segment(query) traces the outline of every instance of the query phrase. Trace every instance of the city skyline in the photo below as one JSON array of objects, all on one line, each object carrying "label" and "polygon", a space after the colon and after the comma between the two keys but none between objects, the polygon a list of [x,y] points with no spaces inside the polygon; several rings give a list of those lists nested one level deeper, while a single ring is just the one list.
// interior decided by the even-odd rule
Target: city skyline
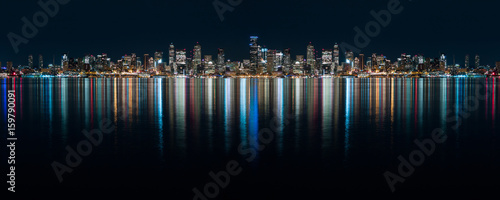
[{"label": "city skyline", "polygon": [[[170,43],[174,41],[177,46],[191,49],[195,42],[202,44],[207,55],[216,55],[218,47],[226,49],[226,57],[233,60],[248,59],[248,49],[242,47],[248,44],[248,35],[259,35],[268,48],[283,50],[289,47],[294,55],[306,55],[303,46],[311,42],[319,49],[331,49],[335,42],[353,44],[354,28],[363,26],[374,19],[370,12],[385,9],[388,2],[372,2],[359,0],[350,2],[246,1],[235,7],[233,11],[224,13],[224,21],[221,21],[211,1],[197,1],[191,2],[150,0],[143,2],[118,4],[109,1],[101,2],[99,7],[92,6],[92,2],[71,1],[65,5],[60,5],[58,14],[49,20],[46,26],[39,28],[38,34],[26,44],[19,44],[19,52],[15,53],[7,36],[10,32],[20,34],[23,24],[22,17],[29,19],[42,8],[35,2],[31,3],[9,2],[5,7],[11,8],[0,14],[3,27],[4,39],[0,39],[0,62],[12,61],[16,64],[25,64],[27,55],[44,55],[44,63],[50,63],[54,54],[57,58],[63,50],[73,55],[78,55],[108,53],[109,57],[117,59],[129,51],[139,54],[151,53],[157,49],[166,52]],[[492,28],[497,2],[477,2],[473,4],[467,1],[441,2],[434,2],[431,8],[423,1],[400,1],[404,10],[399,15],[393,15],[391,23],[382,29],[379,35],[371,39],[370,44],[360,50],[366,55],[376,52],[394,58],[405,52],[411,54],[420,54],[433,57],[443,52],[450,56],[455,55],[457,63],[463,64],[464,56],[479,54],[482,58],[482,63],[494,65],[500,52],[497,48],[500,44]],[[271,10],[275,5],[282,5],[288,9],[278,10]],[[135,12],[135,18],[131,19],[124,9]],[[251,15],[256,9],[263,15]],[[93,10],[92,15],[87,14],[87,10]],[[301,14],[303,7],[308,14]],[[151,27],[146,29],[142,28],[125,28],[132,27]]]},{"label": "city skyline", "polygon": [[[157,62],[158,57],[166,63],[169,63],[172,58],[169,54],[163,54],[163,52],[168,52],[173,50],[174,52],[181,51],[185,51],[186,57],[194,60],[197,56],[195,54],[199,55],[197,64],[201,64],[201,62],[204,58],[206,56],[216,57],[219,49],[224,49],[226,55],[229,51],[225,48],[217,48],[215,51],[203,48],[203,54],[201,51],[202,44],[198,42],[194,43],[193,48],[176,48],[172,49],[172,45],[176,45],[172,42],[168,45],[168,49],[156,49],[158,50],[142,53],[136,53],[132,52],[124,53],[116,58],[111,57],[109,53],[105,52],[97,53],[86,53],[82,55],[73,56],[73,54],[68,53],[61,53],[57,55],[48,56],[51,61],[47,62],[47,58],[44,54],[27,54],[27,58],[24,62],[16,63],[8,59],[3,63],[12,62],[14,66],[28,66],[31,68],[37,68],[44,63],[46,63],[45,68],[50,64],[57,66],[63,56],[76,59],[80,58],[83,59],[87,56],[92,56],[105,55],[111,62],[115,62],[123,58],[128,55],[149,55],[149,53],[154,53],[154,58]],[[304,60],[319,59],[324,59],[323,52],[334,51],[337,46],[338,56],[333,56],[333,59],[341,59],[334,61],[339,64],[345,61],[366,55],[373,55],[375,54],[384,56],[389,60],[394,61],[401,56],[391,57],[382,52],[370,52],[372,53],[362,52],[357,54],[347,49],[347,51],[343,52],[338,48],[339,44],[336,43],[329,48],[323,48],[319,49],[311,42],[308,43],[299,54],[290,48],[277,49],[264,45],[258,45],[259,50],[262,48],[268,50],[276,50],[280,52],[288,51],[293,61],[298,56],[306,56]],[[485,63],[484,60],[492,60],[487,58],[486,59],[479,54],[471,53],[467,53],[462,56],[453,55],[445,52],[441,52],[434,55],[427,55],[420,53],[415,53],[401,52],[400,55],[423,56],[427,58],[437,58],[446,55],[445,60],[450,64],[454,63],[464,68],[473,68],[490,66],[490,67],[494,68],[500,59],[497,59],[491,63]],[[252,58],[252,51],[257,53],[257,41],[254,48],[250,44],[250,54],[246,58],[240,59],[233,59],[225,56],[225,60],[228,60],[238,62],[243,62],[248,59],[253,63],[253,60],[259,56]],[[309,47],[313,48],[314,53],[310,55]],[[352,58],[348,58],[347,52],[352,54]],[[258,40],[258,36],[250,36],[250,40],[254,37]],[[0,60],[0,67],[6,67],[5,64],[1,66],[2,60]],[[480,60],[476,60],[477,55],[481,57]],[[161,52],[161,56],[155,54]],[[206,53],[207,52],[214,52],[214,54]],[[361,63],[366,64],[366,61]],[[111,54],[118,54],[115,52]],[[70,52],[68,51],[61,51],[64,52]],[[313,57],[307,57],[308,55]]]}]

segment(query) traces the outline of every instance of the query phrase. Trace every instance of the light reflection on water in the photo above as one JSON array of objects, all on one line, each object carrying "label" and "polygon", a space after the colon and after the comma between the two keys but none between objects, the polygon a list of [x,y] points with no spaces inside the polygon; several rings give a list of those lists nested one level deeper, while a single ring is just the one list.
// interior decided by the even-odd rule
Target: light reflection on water
[{"label": "light reflection on water", "polygon": [[[213,164],[230,159],[242,160],[247,157],[237,154],[239,144],[247,148],[258,141],[259,130],[271,127],[270,123],[277,122],[278,130],[272,143],[257,155],[256,162],[249,164],[254,169],[267,168],[274,162],[276,166],[301,166],[307,163],[321,169],[358,168],[387,169],[398,155],[414,150],[413,140],[417,138],[428,138],[433,129],[442,128],[450,137],[442,151],[438,152],[436,165],[469,163],[469,159],[493,159],[484,154],[497,147],[497,141],[488,139],[498,134],[498,79],[461,79],[20,79],[7,83],[7,79],[1,79],[2,96],[6,97],[6,88],[14,87],[18,97],[17,108],[20,134],[26,145],[38,150],[42,156],[28,161],[35,165],[44,165],[49,162],[62,159],[65,145],[74,145],[84,138],[80,131],[98,128],[98,123],[105,118],[110,119],[118,126],[117,131],[108,136],[96,152],[96,158],[86,160],[90,166],[106,163],[118,163],[124,166],[134,166],[138,163],[144,163],[148,166],[161,166],[174,172],[182,169],[200,167],[208,172]],[[478,110],[464,114],[464,104],[481,89],[477,84],[486,87],[490,92],[486,99],[481,99]],[[453,131],[444,119],[452,117],[463,122],[458,131]],[[7,112],[6,101],[3,97],[2,118],[6,119]],[[295,117],[291,119],[286,118],[287,113]],[[29,149],[20,149],[26,153]]]}]

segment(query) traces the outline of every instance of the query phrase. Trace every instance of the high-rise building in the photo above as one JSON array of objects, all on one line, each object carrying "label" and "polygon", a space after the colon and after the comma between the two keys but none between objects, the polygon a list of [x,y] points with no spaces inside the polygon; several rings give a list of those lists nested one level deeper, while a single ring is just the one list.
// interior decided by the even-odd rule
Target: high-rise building
[{"label": "high-rise building", "polygon": [[291,68],[292,63],[291,58],[290,49],[288,48],[284,50],[283,55],[283,65],[286,71],[288,72]]},{"label": "high-rise building", "polygon": [[470,62],[469,54],[466,54],[465,57],[465,65],[464,66],[466,69],[470,67],[469,61]]},{"label": "high-rise building", "polygon": [[43,58],[42,54],[39,54],[39,63],[38,68],[41,69],[43,68]]},{"label": "high-rise building", "polygon": [[12,61],[8,61],[7,64],[7,71],[8,73],[12,73],[14,71],[13,66],[13,65]]},{"label": "high-rise building", "polygon": [[69,64],[69,60],[68,55],[67,53],[63,53],[61,57],[61,66],[63,70],[68,70]]},{"label": "high-rise building", "polygon": [[352,51],[348,50],[347,49],[345,53],[346,63],[345,61],[346,65],[346,69],[343,70],[345,71],[349,71],[353,69],[354,65],[354,55]]},{"label": "high-rise building", "polygon": [[259,62],[259,56],[258,58],[259,52],[259,46],[257,42],[258,38],[257,36],[250,36],[250,54],[251,68],[256,68]]},{"label": "high-rise building", "polygon": [[322,52],[322,65],[332,65],[333,61],[333,59],[332,50],[327,50],[323,49]]},{"label": "high-rise building", "polygon": [[365,68],[365,65],[364,54],[359,54],[359,63],[360,61],[359,66],[360,64],[359,69],[362,70],[369,70]]},{"label": "high-rise building", "polygon": [[169,66],[171,67],[175,67],[175,47],[173,43],[171,43],[169,49]]},{"label": "high-rise building", "polygon": [[267,59],[267,67],[266,65],[267,69],[267,73],[271,73],[275,70],[274,69],[276,62],[275,63],[276,53],[277,53],[276,50],[268,50]]},{"label": "high-rise building", "polygon": [[219,68],[223,68],[225,65],[225,56],[224,49],[220,48],[218,50],[217,63],[217,67]]},{"label": "high-rise building", "polygon": [[184,65],[188,64],[186,62],[187,58],[186,55],[186,51],[185,49],[183,50],[176,50],[176,64],[179,65]]},{"label": "high-rise building", "polygon": [[307,47],[307,57],[306,64],[311,66],[312,67],[316,66],[315,65],[315,51],[314,47],[310,42],[309,45]]},{"label": "high-rise building", "polygon": [[480,56],[477,54],[476,53],[475,60],[475,68],[479,68],[480,66]]},{"label": "high-rise building", "polygon": [[33,55],[29,55],[28,58],[28,65],[30,69],[33,69]]},{"label": "high-rise building", "polygon": [[267,63],[268,48],[261,48],[260,53],[260,57],[259,55],[261,63],[262,64],[264,64],[264,66],[266,62]]},{"label": "high-rise building", "polygon": [[156,51],[154,55],[154,70],[157,70],[158,72],[159,68],[163,65],[163,52],[161,51]]},{"label": "high-rise building", "polygon": [[354,60],[353,68],[354,70],[358,70],[361,69],[360,63],[360,59],[357,57],[355,57]]},{"label": "high-rise building", "polygon": [[140,70],[148,70],[150,68],[149,61],[150,55],[148,54],[144,54],[143,60],[144,58],[143,64],[143,68]]},{"label": "high-rise building", "polygon": [[[500,71],[500,62],[496,62],[496,68],[498,74]],[[0,64],[0,66],[1,66],[1,65]]]},{"label": "high-rise building", "polygon": [[196,67],[202,64],[202,60],[201,45],[197,43],[194,47],[193,52],[194,56],[193,61],[194,66]]},{"label": "high-rise building", "polygon": [[283,66],[283,60],[284,56],[283,52],[282,52],[278,50],[276,50],[275,57],[274,56],[275,67],[280,68]]},{"label": "high-rise building", "polygon": [[446,54],[442,53],[439,60],[440,64],[439,65],[441,70],[445,70],[447,66],[447,59]]},{"label": "high-rise building", "polygon": [[334,68],[338,68],[336,70],[340,71],[340,59],[339,55],[340,57],[339,45],[337,44],[334,45],[333,56],[333,62]]}]

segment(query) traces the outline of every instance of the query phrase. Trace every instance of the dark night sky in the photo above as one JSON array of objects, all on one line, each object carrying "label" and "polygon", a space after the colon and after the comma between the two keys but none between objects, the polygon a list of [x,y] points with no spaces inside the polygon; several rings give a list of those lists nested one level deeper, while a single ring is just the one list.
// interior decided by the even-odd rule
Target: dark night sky
[{"label": "dark night sky", "polygon": [[[212,4],[212,0],[152,0],[130,1],[95,0],[73,0],[66,5],[61,6],[59,13],[48,22],[28,44],[21,44],[19,53],[15,53],[7,37],[8,32],[20,34],[23,23],[21,19],[24,15],[31,21],[33,14],[41,9],[35,1],[20,0],[18,1],[1,1],[0,6],[1,34],[0,45],[0,61],[4,67],[7,61],[14,61],[14,65],[27,64],[27,55],[34,54],[36,64],[38,55],[43,53],[46,64],[52,63],[53,54],[59,64],[61,52],[69,52],[69,57],[82,57],[87,53],[93,54],[108,53],[113,61],[125,54],[136,53],[141,57],[145,53],[153,54],[156,49],[167,52],[169,43],[173,41],[177,49],[192,49],[196,41],[202,45],[202,54],[216,55],[217,48],[224,48],[228,59],[241,60],[249,57],[249,35],[258,35],[260,44],[272,49],[291,48],[293,60],[296,54],[306,54],[306,44],[312,42],[318,50],[324,48],[332,49],[335,42],[354,44],[354,26],[364,27],[369,21],[374,20],[368,12],[386,9],[388,0],[351,0],[347,1],[293,0],[245,0],[232,11],[224,13],[225,21],[221,22]],[[465,54],[471,54],[471,64],[475,54],[480,54],[482,63],[493,65],[495,61],[500,61],[500,41],[498,37],[498,10],[500,2],[488,0],[467,1],[463,0],[400,0],[404,9],[401,14],[393,15],[391,23],[361,51],[366,54],[377,53],[386,55],[393,61],[403,52],[414,54],[422,53],[427,57],[438,57],[440,52],[447,52],[449,64],[456,54],[456,63],[463,64]]]}]

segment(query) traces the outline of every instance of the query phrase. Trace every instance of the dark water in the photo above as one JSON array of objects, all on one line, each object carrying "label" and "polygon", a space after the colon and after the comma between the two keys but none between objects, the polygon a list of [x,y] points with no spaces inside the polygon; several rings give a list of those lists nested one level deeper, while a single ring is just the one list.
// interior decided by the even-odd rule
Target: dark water
[{"label": "dark water", "polygon": [[[214,182],[208,172],[226,170],[226,164],[233,160],[241,166],[241,173],[231,177],[226,188],[220,188],[215,199],[330,199],[368,195],[374,197],[405,198],[430,195],[457,196],[464,194],[484,195],[498,190],[500,174],[499,79],[14,79],[2,79],[1,84],[1,126],[6,128],[7,114],[6,94],[9,88],[15,88],[17,99],[17,193],[72,199],[88,195],[111,194],[115,197],[126,197],[131,194],[156,195],[165,199],[193,199],[195,186],[203,193],[205,184]],[[412,151],[420,149],[413,141],[430,139],[434,130],[442,130],[447,137],[444,143],[436,145],[435,151],[424,160],[404,182],[395,184],[396,191],[392,193],[383,174],[388,171],[398,174],[399,156],[408,157]],[[80,164],[70,173],[65,173],[60,184],[51,164],[55,161],[66,165],[67,146],[76,149],[79,142],[88,140],[82,132],[99,128],[100,123],[107,120],[118,127],[109,134],[103,134],[103,142],[93,147],[89,156],[83,156]],[[264,149],[255,151],[256,144],[261,144]]]}]

